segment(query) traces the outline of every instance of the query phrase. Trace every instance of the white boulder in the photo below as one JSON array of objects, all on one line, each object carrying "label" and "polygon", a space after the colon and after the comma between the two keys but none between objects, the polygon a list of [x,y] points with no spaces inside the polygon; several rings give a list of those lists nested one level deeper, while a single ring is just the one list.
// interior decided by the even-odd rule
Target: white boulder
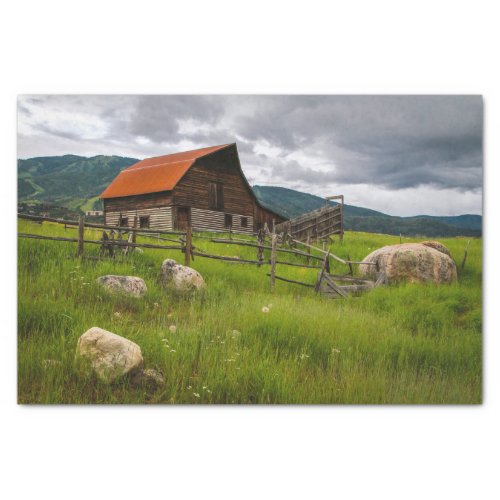
[{"label": "white boulder", "polygon": [[140,369],[143,365],[143,359],[140,347],[132,341],[113,333],[97,327],[92,327],[79,338],[76,352],[77,356],[81,357],[89,361],[92,368],[95,373],[102,381],[111,383],[125,375]]},{"label": "white boulder", "polygon": [[168,286],[171,286],[180,291],[198,290],[205,287],[205,283],[203,277],[195,270],[189,267],[178,264],[174,259],[166,259],[161,266],[161,277],[164,284]]},{"label": "white boulder", "polygon": [[389,283],[402,281],[420,283],[432,282],[437,283],[451,283],[457,281],[457,271],[455,261],[443,250],[447,248],[437,242],[433,242],[433,247],[426,241],[424,244],[418,243],[408,243],[383,247],[371,253],[362,260],[366,262],[370,262],[376,265],[361,264],[359,268],[360,274],[375,277],[379,269],[385,272]]},{"label": "white boulder", "polygon": [[122,294],[129,296],[138,298],[143,296],[147,291],[147,287],[143,279],[138,277],[130,276],[108,275],[98,277],[97,282],[110,292]]}]

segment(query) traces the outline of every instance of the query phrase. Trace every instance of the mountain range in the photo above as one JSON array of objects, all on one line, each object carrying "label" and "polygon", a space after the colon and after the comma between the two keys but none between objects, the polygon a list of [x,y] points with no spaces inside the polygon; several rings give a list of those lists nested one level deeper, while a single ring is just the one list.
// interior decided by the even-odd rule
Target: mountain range
[{"label": "mountain range", "polygon": [[[53,213],[64,214],[65,210],[72,213],[102,208],[102,204],[98,197],[100,194],[121,170],[139,161],[133,158],[101,155],[88,158],[75,155],[41,157],[18,160],[18,204],[24,209],[29,206]],[[391,216],[371,209],[345,204],[344,209],[344,222],[346,230],[350,230],[412,236],[444,237],[463,236],[482,236],[482,216],[470,214],[455,216],[435,216],[425,215],[410,217]],[[295,217],[320,207],[326,203],[324,198],[283,187],[261,186],[253,186],[255,195],[263,205],[289,218]]]}]

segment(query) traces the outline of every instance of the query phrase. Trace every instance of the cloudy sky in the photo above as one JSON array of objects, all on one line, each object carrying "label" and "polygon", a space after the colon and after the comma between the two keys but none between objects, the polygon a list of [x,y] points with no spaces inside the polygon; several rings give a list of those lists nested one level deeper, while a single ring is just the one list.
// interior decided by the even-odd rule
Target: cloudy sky
[{"label": "cloudy sky", "polygon": [[236,141],[244,171],[251,184],[282,186],[322,196],[345,194],[346,203],[375,209],[394,215],[454,215],[466,213],[481,213],[482,193],[482,146],[483,104],[480,96],[20,96],[18,102],[18,158],[68,154],[91,156],[102,154],[142,158]]}]

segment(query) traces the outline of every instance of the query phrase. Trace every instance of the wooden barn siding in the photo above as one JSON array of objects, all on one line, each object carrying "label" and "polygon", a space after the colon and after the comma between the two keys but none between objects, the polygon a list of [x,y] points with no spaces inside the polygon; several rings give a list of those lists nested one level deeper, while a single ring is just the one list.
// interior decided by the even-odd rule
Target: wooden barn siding
[{"label": "wooden barn siding", "polygon": [[164,192],[154,193],[139,195],[116,198],[104,199],[104,211],[116,212],[135,209],[145,209],[168,206],[172,204],[172,191],[166,191]]},{"label": "wooden barn siding", "polygon": [[[192,208],[191,211],[191,222],[193,229],[199,231],[222,230],[228,230],[225,226],[225,214],[230,212],[222,212]],[[238,214],[231,214],[233,223],[232,232],[244,234],[251,234],[253,231],[253,217],[244,215],[248,219],[246,228],[241,226],[241,219],[242,215]]]},{"label": "wooden barn siding", "polygon": [[224,208],[221,213],[239,214],[254,218],[254,198],[246,184],[239,169],[237,157],[231,148],[197,160],[174,189],[174,205],[185,206],[206,210],[211,210],[208,200],[208,182],[218,182],[223,184]]},{"label": "wooden barn siding", "polygon": [[[105,221],[105,225],[118,226],[120,217],[128,217],[128,227],[133,227],[134,221],[134,217],[148,216],[150,217],[149,228],[154,229],[172,230],[173,226],[172,207],[158,207],[154,208],[148,208],[117,211],[106,211]],[[139,227],[139,220],[137,220],[137,227]]]},{"label": "wooden barn siding", "polygon": [[282,217],[267,210],[256,203],[255,204],[255,215],[256,229],[259,227],[263,227],[266,222],[269,229],[272,230],[273,219],[276,225],[286,220]]}]

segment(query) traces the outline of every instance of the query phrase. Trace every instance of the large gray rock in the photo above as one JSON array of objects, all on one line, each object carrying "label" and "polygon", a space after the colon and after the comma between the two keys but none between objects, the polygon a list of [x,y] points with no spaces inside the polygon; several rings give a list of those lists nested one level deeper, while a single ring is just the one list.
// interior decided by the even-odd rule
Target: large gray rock
[{"label": "large gray rock", "polygon": [[92,327],[81,336],[78,341],[76,353],[79,356],[89,361],[92,368],[95,373],[102,381],[110,383],[127,374],[143,368],[143,359],[140,347],[136,344],[125,338],[105,330],[98,327]]},{"label": "large gray rock", "polygon": [[171,286],[180,291],[198,290],[205,287],[205,283],[203,277],[194,269],[176,263],[176,261],[172,259],[166,259],[161,266],[161,275],[163,283],[168,286]]},{"label": "large gray rock", "polygon": [[452,258],[442,250],[447,248],[437,242],[432,246],[428,244],[414,243],[408,243],[383,247],[371,253],[362,260],[366,262],[371,262],[377,265],[369,265],[363,264],[359,266],[359,270],[362,275],[376,277],[377,270],[385,271],[389,283],[394,282],[408,282],[423,283],[427,282],[442,283],[450,283],[456,281],[457,277],[456,265]]},{"label": "large gray rock", "polygon": [[130,276],[108,275],[98,277],[97,282],[110,292],[122,294],[129,296],[138,298],[143,296],[147,291],[147,287],[143,279],[138,277]]}]

